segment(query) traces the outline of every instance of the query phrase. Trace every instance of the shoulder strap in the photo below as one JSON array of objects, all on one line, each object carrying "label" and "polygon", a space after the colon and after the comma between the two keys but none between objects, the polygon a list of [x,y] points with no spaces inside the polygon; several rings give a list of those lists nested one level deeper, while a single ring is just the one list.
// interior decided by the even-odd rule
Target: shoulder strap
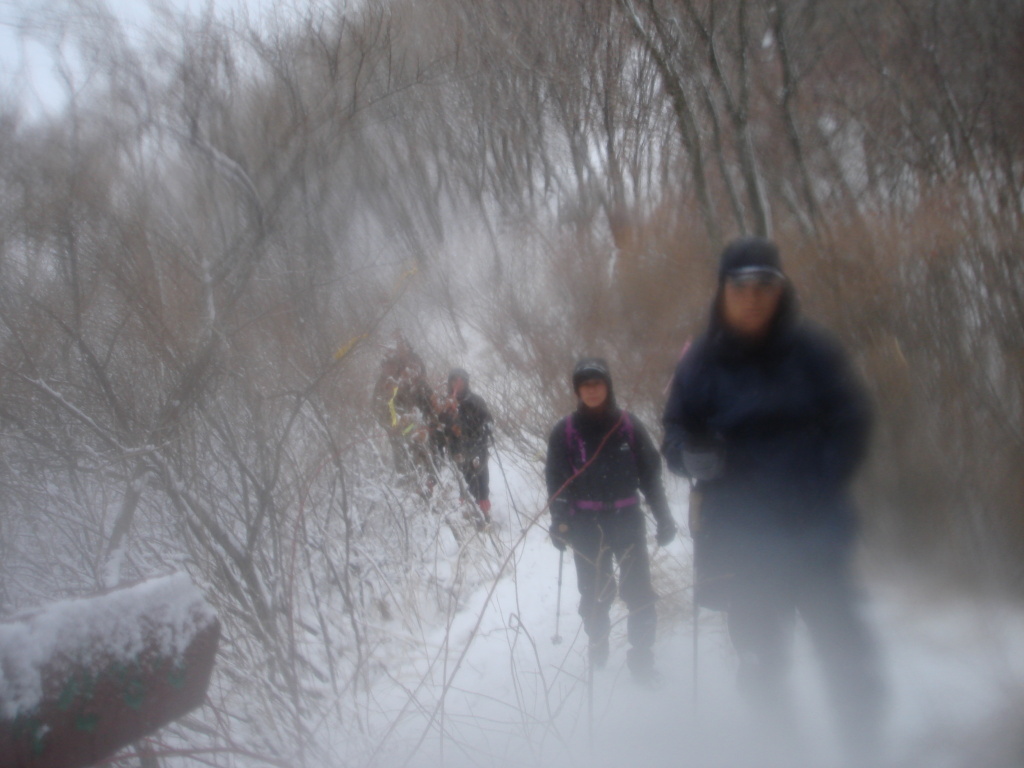
[{"label": "shoulder strap", "polygon": [[[565,428],[566,450],[571,468],[576,471],[587,463],[586,447],[580,434],[574,424],[574,413],[565,418]],[[624,434],[634,456],[637,456],[636,434],[633,422],[628,411],[623,409],[619,426],[619,433]],[[574,460],[578,454],[579,464]]]},{"label": "shoulder strap", "polygon": [[628,411],[623,410],[621,423],[620,427],[620,431],[624,433],[631,450],[635,457],[637,452],[635,428],[632,420]]},{"label": "shoulder strap", "polygon": [[[570,466],[574,472],[586,464],[586,448],[581,436],[576,428],[574,424],[574,413],[566,417],[565,424],[566,449]],[[577,448],[580,460],[578,466],[575,460],[575,455]]]}]

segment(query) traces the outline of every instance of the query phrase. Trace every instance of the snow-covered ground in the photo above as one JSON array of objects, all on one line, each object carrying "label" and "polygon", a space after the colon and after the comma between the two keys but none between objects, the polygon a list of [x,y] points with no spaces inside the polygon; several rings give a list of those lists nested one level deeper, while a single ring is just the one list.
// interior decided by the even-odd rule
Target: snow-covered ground
[{"label": "snow-covered ground", "polygon": [[[529,524],[543,506],[539,466],[502,454],[500,467],[492,456],[492,496],[497,523],[493,542],[483,535],[466,545],[464,556],[500,576],[473,589],[452,606],[451,620],[428,639],[428,654],[402,660],[373,691],[368,722],[376,742],[355,755],[351,744],[336,745],[346,764],[460,768],[464,766],[589,766],[816,766],[842,765],[814,656],[805,636],[798,637],[793,689],[803,726],[802,757],[774,760],[748,718],[734,688],[734,659],[720,614],[700,612],[695,681],[693,622],[688,600],[690,545],[684,529],[668,548],[656,551],[656,585],[662,595],[657,659],[662,683],[654,690],[635,685],[625,667],[624,607],[617,605],[610,664],[588,683],[584,636],[577,616],[575,575],[570,555],[565,556],[560,612],[558,584],[559,555],[546,539],[546,514]],[[1020,714],[1024,693],[1024,615],[1020,610],[963,600],[942,599],[921,589],[868,580],[869,610],[882,645],[890,693],[888,764],[904,766],[1018,765],[982,753],[1006,747],[987,738],[1008,713]],[[666,478],[675,517],[682,524],[686,519],[685,486]]]},{"label": "snow-covered ground", "polygon": [[[437,509],[453,508],[449,524],[470,537],[460,545],[453,535],[438,550],[433,576],[422,593],[435,596],[415,622],[394,619],[393,641],[378,649],[379,670],[369,691],[360,692],[359,725],[332,734],[332,719],[311,711],[309,723],[316,739],[333,744],[335,756],[324,764],[372,768],[523,768],[557,766],[676,768],[844,768],[814,654],[806,636],[799,634],[791,687],[802,728],[800,753],[781,753],[745,709],[734,686],[735,662],[721,614],[701,611],[695,636],[689,597],[691,550],[685,527],[669,547],[653,549],[655,585],[661,595],[657,663],[662,677],[657,688],[638,686],[626,670],[625,609],[620,603],[615,608],[611,660],[589,680],[585,638],[576,612],[577,596],[571,553],[565,554],[559,592],[559,554],[548,542],[539,461],[503,451],[491,461],[495,525],[491,533],[477,533],[457,514],[458,488],[447,483],[453,496],[434,495]],[[1006,768],[1024,765],[1020,724],[1024,708],[1024,612],[1020,607],[938,592],[932,584],[868,575],[866,607],[880,639],[890,695],[886,765],[895,768]],[[76,647],[96,622],[115,628],[119,620],[168,602],[182,606],[183,627],[200,598],[183,576],[174,576],[92,601],[107,607],[90,622],[79,619],[78,602],[66,600],[35,619],[39,632],[31,642],[9,637],[4,645],[26,660],[52,656],[58,646]],[[0,704],[33,706],[38,686],[8,657],[0,675]],[[666,477],[673,513],[681,525],[686,519],[686,486]],[[152,591],[158,588],[175,595],[171,602]],[[5,632],[27,631],[14,623]]]}]

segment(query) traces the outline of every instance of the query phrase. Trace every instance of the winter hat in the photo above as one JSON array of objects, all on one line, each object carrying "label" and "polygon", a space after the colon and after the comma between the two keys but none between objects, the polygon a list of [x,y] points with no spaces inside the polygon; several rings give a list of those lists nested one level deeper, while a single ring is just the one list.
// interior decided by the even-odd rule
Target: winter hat
[{"label": "winter hat", "polygon": [[461,380],[463,384],[457,395],[457,399],[461,401],[465,398],[469,391],[469,376],[468,372],[461,368],[453,368],[450,372],[448,378],[448,393],[453,394],[453,387],[456,381]]},{"label": "winter hat", "polygon": [[768,275],[784,279],[778,247],[774,242],[760,237],[742,237],[730,242],[721,253],[719,264],[719,283],[723,282],[727,279],[749,275]]},{"label": "winter hat", "polygon": [[455,380],[460,379],[464,381],[467,386],[468,386],[470,378],[468,372],[461,368],[454,368],[449,372],[448,381],[449,385],[453,383]]},{"label": "winter hat", "polygon": [[578,394],[580,386],[587,380],[600,379],[606,383],[610,393],[612,384],[608,363],[603,358],[595,357],[586,357],[580,359],[575,366],[572,375],[572,381],[574,392]]}]

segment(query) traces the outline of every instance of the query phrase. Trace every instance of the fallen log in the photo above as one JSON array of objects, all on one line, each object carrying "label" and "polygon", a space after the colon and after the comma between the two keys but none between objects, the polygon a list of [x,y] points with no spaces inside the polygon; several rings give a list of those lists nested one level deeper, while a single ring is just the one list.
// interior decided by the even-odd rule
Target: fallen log
[{"label": "fallen log", "polygon": [[0,768],[78,768],[93,765],[133,742],[184,715],[204,702],[220,636],[220,622],[201,594],[183,574],[149,580],[95,597],[56,602],[37,610],[0,621]]}]

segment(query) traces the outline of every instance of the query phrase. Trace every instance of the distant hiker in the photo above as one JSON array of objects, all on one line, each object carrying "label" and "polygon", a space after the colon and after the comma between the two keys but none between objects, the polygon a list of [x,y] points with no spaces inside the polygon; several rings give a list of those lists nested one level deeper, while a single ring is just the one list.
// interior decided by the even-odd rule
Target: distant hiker
[{"label": "distant hiker", "polygon": [[631,646],[626,657],[634,678],[644,682],[654,680],[653,649],[656,626],[655,591],[652,587],[644,517],[639,490],[651,508],[657,522],[657,542],[665,547],[677,533],[661,482],[661,458],[645,427],[631,414],[617,407],[607,362],[599,358],[585,358],[576,363],[571,382],[578,399],[577,411],[558,422],[550,434],[546,464],[546,480],[550,501],[552,542],[559,550],[572,546],[581,598],[579,610],[589,642],[589,660],[595,669],[605,666],[609,655],[610,609],[617,594],[613,559],[619,563],[619,593],[628,606],[627,633]]},{"label": "distant hiker", "polygon": [[488,450],[492,418],[483,399],[470,389],[468,373],[459,367],[450,372],[448,379],[448,400],[440,415],[449,454],[464,478],[467,490],[480,509],[484,523],[490,522]]},{"label": "distant hiker", "polygon": [[796,615],[807,625],[821,658],[844,738],[852,753],[866,758],[878,745],[884,696],[875,642],[859,611],[859,595],[850,570],[857,522],[847,486],[866,452],[870,420],[868,399],[841,347],[820,329],[799,318],[795,291],[783,272],[776,244],[762,238],[742,238],[727,245],[720,258],[718,286],[705,333],[695,340],[678,365],[664,414],[664,453],[670,470],[696,481],[690,504],[700,513],[693,521],[697,603],[726,612],[730,637],[739,657],[739,689],[783,732],[794,729],[787,710],[786,677]]},{"label": "distant hiker", "polygon": [[387,433],[392,450],[396,471],[407,476],[418,474],[425,484],[425,492],[429,495],[436,483],[435,461],[441,444],[441,436],[433,393],[427,381],[423,361],[413,350],[403,336],[399,335],[381,362],[381,369],[373,394],[374,412]]}]

